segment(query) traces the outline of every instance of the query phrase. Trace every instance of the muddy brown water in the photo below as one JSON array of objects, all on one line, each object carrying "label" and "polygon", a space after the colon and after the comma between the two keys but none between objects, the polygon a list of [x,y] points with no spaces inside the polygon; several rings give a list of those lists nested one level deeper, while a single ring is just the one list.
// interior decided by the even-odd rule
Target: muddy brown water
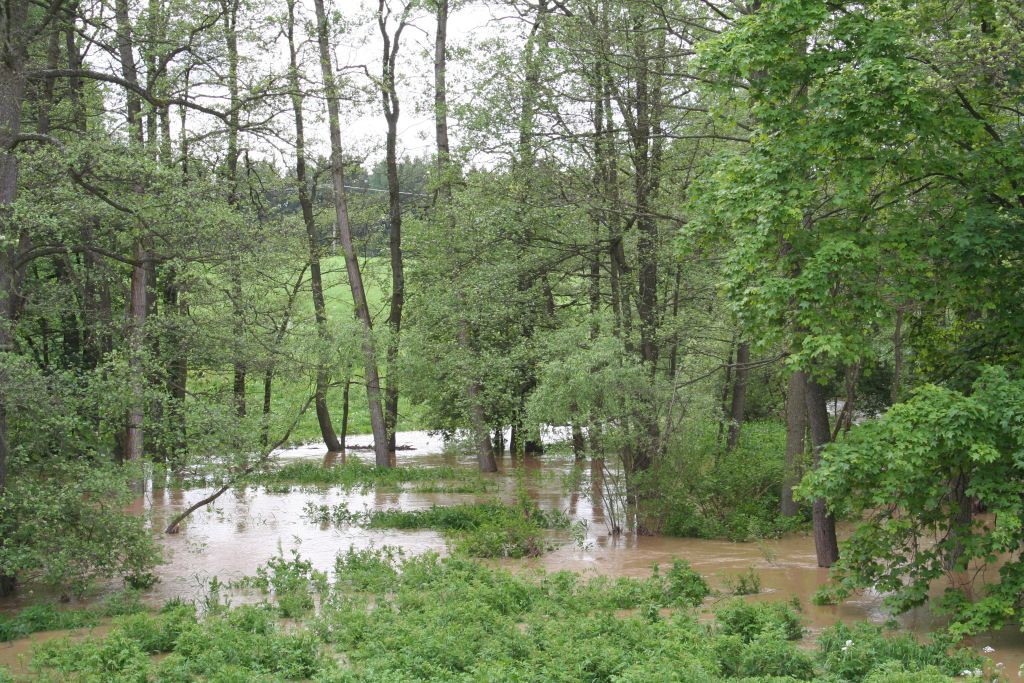
[{"label": "muddy brown water", "polygon": [[[500,463],[498,496],[510,501],[514,494],[514,467],[525,467],[528,493],[545,510],[559,509],[588,524],[587,538],[581,547],[561,536],[561,546],[537,559],[496,563],[511,569],[569,570],[593,575],[648,577],[654,564],[668,564],[675,558],[684,558],[715,587],[724,589],[729,578],[752,569],[760,577],[762,592],[754,600],[800,600],[809,636],[838,621],[884,623],[893,618],[885,608],[882,595],[869,591],[836,606],[814,606],[812,596],[828,579],[828,571],[817,568],[812,537],[802,534],[756,543],[608,534],[599,487],[586,486],[574,492],[563,483],[575,465],[565,457],[526,458],[514,463],[507,455]],[[227,492],[211,505],[194,513],[177,535],[161,537],[167,562],[157,569],[160,580],[144,599],[155,606],[172,597],[200,600],[213,577],[225,583],[252,574],[272,556],[297,550],[318,569],[332,571],[336,555],[350,548],[397,546],[407,555],[446,550],[441,535],[430,530],[369,530],[311,523],[302,512],[308,501],[331,505],[346,502],[350,510],[396,508],[408,510],[491,498],[495,495],[359,491],[293,486],[289,492],[269,492],[260,486]],[[442,440],[425,432],[402,432],[397,443],[408,447],[397,452],[398,465],[475,467],[475,458],[446,451]],[[174,515],[212,492],[208,489],[157,489],[149,489],[136,505],[150,517],[154,528],[162,528]],[[973,648],[994,647],[991,657],[1015,680],[1024,656],[1024,634],[1014,627],[973,640]],[[44,633],[0,645],[0,664],[21,672],[32,644],[68,635],[82,637],[89,630]],[[922,608],[894,618],[901,629],[922,635],[942,624],[929,610]],[[325,456],[322,446],[312,445],[280,451],[280,460],[316,459],[333,465],[338,456]],[[17,610],[40,596],[26,592],[0,602],[1,611]],[[345,457],[372,462],[372,452],[355,447]],[[367,445],[368,436],[350,440],[355,446]]]}]

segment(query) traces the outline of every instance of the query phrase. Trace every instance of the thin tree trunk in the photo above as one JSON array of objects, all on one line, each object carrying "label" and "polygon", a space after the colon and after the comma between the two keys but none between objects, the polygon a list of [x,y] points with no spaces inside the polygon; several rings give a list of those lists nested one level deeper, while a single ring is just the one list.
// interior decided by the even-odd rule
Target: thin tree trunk
[{"label": "thin tree trunk", "polygon": [[[237,209],[239,204],[238,169],[239,95],[237,31],[238,0],[221,0],[224,25],[224,37],[227,60],[227,83],[230,108],[228,116],[227,139],[227,156],[226,160],[229,188],[227,200],[229,205]],[[243,344],[245,332],[241,264],[235,258],[229,265],[232,294],[233,333],[236,349],[233,364],[233,393],[237,414],[242,418],[247,414],[246,397],[246,385],[247,367],[243,353],[238,347]]]},{"label": "thin tree trunk", "polygon": [[392,36],[388,34],[385,0],[380,0],[378,10],[378,24],[383,41],[381,94],[383,112],[387,124],[385,161],[388,185],[389,222],[389,243],[392,286],[388,323],[390,330],[387,352],[387,372],[385,398],[385,420],[388,436],[388,449],[391,454],[395,454],[399,394],[397,369],[402,316],[405,298],[405,282],[401,239],[402,215],[397,156],[397,129],[400,113],[400,105],[395,82],[396,65],[402,31],[411,5],[407,5]]},{"label": "thin tree trunk", "polygon": [[745,417],[745,413],[750,357],[749,343],[743,342],[738,345],[736,356],[736,365],[735,378],[733,387],[727,443],[727,451],[733,451],[738,444],[740,433]]},{"label": "thin tree trunk", "polygon": [[970,536],[974,502],[967,494],[967,489],[969,485],[969,478],[967,472],[961,472],[953,481],[950,487],[950,498],[951,508],[954,512],[951,527],[945,545],[945,551],[942,558],[943,568],[947,571],[956,571],[960,559],[964,556],[966,539]]},{"label": "thin tree trunk", "polygon": [[299,201],[307,238],[312,294],[319,345],[317,355],[315,396],[314,400],[317,419],[321,434],[328,452],[338,452],[344,449],[334,430],[327,401],[327,390],[329,383],[329,369],[324,357],[329,339],[326,308],[320,262],[320,238],[315,222],[313,204],[310,196],[306,171],[303,107],[304,97],[299,80],[297,47],[294,36],[294,16],[295,0],[289,0],[287,31],[290,59],[289,79],[296,137],[296,181]]},{"label": "thin tree trunk", "polygon": [[331,147],[331,163],[335,209],[349,280],[357,315],[362,325],[362,347],[365,364],[365,375],[371,425],[374,438],[375,459],[377,467],[391,467],[387,445],[387,433],[381,401],[380,379],[373,339],[372,323],[350,225],[345,187],[338,96],[331,56],[328,33],[329,27],[323,0],[314,0],[317,19],[317,29],[320,60],[327,102]]},{"label": "thin tree trunk", "polygon": [[[437,29],[435,37],[434,71],[435,81],[435,123],[438,173],[440,181],[438,193],[441,205],[448,214],[448,221],[453,224],[451,178],[452,168],[448,135],[446,73],[446,43],[449,6],[448,0],[438,0],[437,15]],[[479,468],[481,472],[496,472],[497,468],[483,407],[480,402],[481,388],[476,380],[471,377],[466,379],[466,389],[471,427],[476,445]],[[457,325],[457,340],[462,353],[469,353],[471,348],[469,322],[461,318]],[[462,301],[464,295],[459,291],[456,296]]]},{"label": "thin tree trunk", "polygon": [[346,445],[350,408],[350,396],[351,378],[347,376],[344,383],[342,399],[342,409],[341,428],[339,440],[340,446],[340,452],[344,452]]},{"label": "thin tree trunk", "polygon": [[[805,401],[813,448],[813,467],[817,467],[820,461],[822,451],[830,442],[831,436],[826,402],[823,389],[819,383],[805,373],[804,378]],[[839,558],[834,516],[828,512],[825,499],[818,497],[813,502],[813,530],[818,566],[823,567],[831,567]]]},{"label": "thin tree trunk", "polygon": [[805,393],[805,378],[803,372],[797,371],[792,374],[788,382],[786,405],[786,440],[784,469],[780,505],[780,514],[785,517],[791,517],[797,515],[798,507],[793,498],[793,489],[800,479],[800,465],[805,449],[805,439],[807,428],[807,413]]},{"label": "thin tree trunk", "polygon": [[306,268],[304,266],[288,293],[286,306],[284,315],[275,332],[270,361],[267,366],[264,377],[261,434],[261,445],[266,446],[269,440],[269,431],[272,402],[272,384],[276,368],[275,357],[284,339],[290,324],[291,315],[294,305],[304,281]]}]

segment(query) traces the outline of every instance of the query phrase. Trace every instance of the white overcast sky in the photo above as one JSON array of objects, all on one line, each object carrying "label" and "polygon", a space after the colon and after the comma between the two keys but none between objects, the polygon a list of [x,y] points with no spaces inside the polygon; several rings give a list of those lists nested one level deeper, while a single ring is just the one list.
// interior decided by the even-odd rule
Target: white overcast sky
[{"label": "white overcast sky", "polygon": [[[411,24],[405,28],[401,38],[397,88],[401,103],[398,156],[431,156],[435,151],[433,105],[433,56],[436,22],[431,12],[420,10],[413,12]],[[449,97],[452,104],[462,98],[474,76],[464,60],[459,58],[458,52],[484,39],[507,34],[510,40],[518,40],[520,26],[507,7],[496,4],[475,3],[458,7],[449,17],[448,40],[450,57],[448,77]],[[356,0],[339,0],[333,5],[346,20],[365,18],[357,27],[337,37],[334,52],[336,66],[350,74],[350,84],[366,86],[371,84],[359,68],[364,65],[373,77],[380,76],[382,42],[374,13],[378,4]],[[386,127],[377,91],[367,90],[362,105],[342,102],[342,136],[346,152],[366,157],[368,168],[382,158]],[[314,98],[306,98],[307,132],[312,152],[327,155],[327,124],[323,117],[322,102]],[[306,73],[319,84],[320,72],[315,44],[307,44],[304,61]],[[277,57],[282,65],[287,63],[286,44],[282,36]],[[451,135],[456,146],[459,141],[457,126],[452,125]],[[389,0],[397,12],[402,6],[402,0]],[[312,3],[307,1],[306,15],[313,17]]]}]

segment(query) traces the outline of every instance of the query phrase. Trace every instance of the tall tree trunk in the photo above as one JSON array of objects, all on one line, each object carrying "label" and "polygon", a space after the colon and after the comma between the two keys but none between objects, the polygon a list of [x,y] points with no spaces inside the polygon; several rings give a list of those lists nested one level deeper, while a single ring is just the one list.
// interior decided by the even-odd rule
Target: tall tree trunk
[{"label": "tall tree trunk", "polygon": [[750,352],[748,342],[741,342],[737,348],[736,359],[735,377],[733,387],[727,443],[727,451],[733,451],[738,444],[740,433],[745,417],[747,387],[749,374]]},{"label": "tall tree trunk", "polygon": [[803,372],[797,371],[792,374],[788,382],[786,402],[786,439],[784,469],[780,505],[780,514],[785,517],[796,516],[798,509],[793,497],[793,489],[799,480],[801,463],[805,448],[805,439],[807,428],[807,413],[805,393],[805,378]]},{"label": "tall tree trunk", "polygon": [[[435,123],[439,183],[438,196],[453,230],[451,174],[452,170],[447,123],[446,54],[447,27],[449,8],[448,0],[438,0],[434,61],[435,91]],[[480,399],[481,387],[474,377],[466,379],[466,388],[472,432],[476,446],[479,468],[483,472],[496,472],[497,468],[485,415]],[[471,348],[469,322],[461,318],[457,325],[457,341],[463,352],[468,353]],[[464,297],[460,290],[457,295],[461,301]]]},{"label": "tall tree trunk", "polygon": [[405,282],[401,238],[402,216],[397,156],[397,129],[400,113],[400,105],[396,87],[395,74],[401,36],[411,4],[406,6],[392,37],[388,32],[385,0],[380,0],[378,10],[378,24],[383,42],[381,91],[383,112],[387,124],[385,161],[388,185],[390,262],[392,278],[392,287],[388,321],[390,330],[387,352],[387,371],[385,407],[385,423],[387,428],[389,453],[395,454],[399,394],[397,369],[402,316],[405,298]]},{"label": "tall tree trunk", "polygon": [[[145,378],[142,357],[145,345],[144,330],[148,311],[149,269],[145,235],[138,235],[133,248],[128,313],[129,366],[131,375],[132,403],[128,413],[123,457],[130,462],[142,457],[144,446]],[[115,11],[118,50],[123,79],[129,84],[137,87],[139,83],[133,48],[132,30],[130,21],[128,0],[115,0]],[[126,88],[127,120],[130,138],[141,149],[144,145],[141,100],[132,89]]]},{"label": "tall tree trunk", "polygon": [[[229,205],[237,210],[239,203],[238,161],[239,157],[238,140],[240,113],[238,66],[239,62],[237,26],[239,0],[220,0],[224,25],[224,37],[227,60],[227,83],[230,107],[227,123],[227,156],[226,161],[229,190],[227,200]],[[246,397],[246,387],[247,365],[244,358],[244,352],[238,348],[244,343],[245,330],[241,265],[235,258],[229,265],[230,274],[233,324],[233,335],[236,346],[233,368],[233,393],[237,414],[242,418],[247,414]]]},{"label": "tall tree trunk", "polygon": [[[19,307],[18,303],[22,266],[18,263],[19,255],[30,248],[29,235],[14,222],[12,206],[16,198],[18,186],[18,160],[12,150],[16,139],[20,133],[22,106],[25,84],[23,71],[25,56],[22,46],[5,41],[0,56],[0,232],[5,235],[19,235],[19,239],[12,243],[0,245],[0,499],[6,490],[9,451],[8,420],[6,397],[10,388],[10,380],[3,375],[3,355],[14,351],[14,331]],[[28,3],[16,1],[7,6],[15,13],[7,20],[14,23],[6,27],[8,31],[14,31],[26,21]],[[0,595],[5,594],[5,577],[0,575]]]},{"label": "tall tree trunk", "polygon": [[315,222],[312,200],[310,196],[306,170],[303,107],[304,96],[300,85],[298,67],[298,53],[294,36],[294,16],[295,0],[289,0],[287,31],[290,59],[289,79],[296,137],[296,181],[299,201],[307,238],[313,303],[319,343],[317,355],[315,397],[315,410],[321,434],[328,452],[339,452],[344,448],[334,430],[327,402],[327,390],[329,383],[329,369],[324,357],[329,339],[326,308],[320,261],[320,238]]},{"label": "tall tree trunk", "polygon": [[345,186],[338,97],[328,36],[329,27],[323,0],[314,0],[317,20],[317,29],[320,60],[328,108],[331,149],[331,166],[334,191],[334,202],[340,236],[345,257],[347,271],[357,316],[362,324],[362,348],[365,364],[365,375],[371,425],[374,438],[375,460],[378,467],[391,467],[387,445],[387,433],[381,401],[380,379],[373,339],[372,323],[350,225]]},{"label": "tall tree trunk", "polygon": [[[813,467],[817,467],[820,461],[822,450],[830,443],[831,435],[825,396],[822,386],[808,374],[804,374],[805,401],[813,448]],[[828,512],[825,499],[818,497],[813,502],[813,533],[818,564],[821,567],[831,567],[839,558],[834,516]]]}]

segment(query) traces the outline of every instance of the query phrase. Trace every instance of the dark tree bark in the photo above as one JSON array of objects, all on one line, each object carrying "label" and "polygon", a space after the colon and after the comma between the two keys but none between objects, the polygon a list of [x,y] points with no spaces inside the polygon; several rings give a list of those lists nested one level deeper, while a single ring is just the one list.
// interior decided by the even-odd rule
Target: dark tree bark
[{"label": "dark tree bark", "polygon": [[341,429],[339,438],[340,448],[340,452],[344,452],[346,445],[350,408],[350,398],[351,378],[347,375],[343,385],[342,406]]},{"label": "dark tree bark", "polygon": [[314,216],[313,203],[310,195],[306,170],[303,106],[304,96],[299,80],[298,53],[294,35],[294,16],[295,0],[289,0],[288,7],[287,35],[290,59],[289,79],[296,137],[296,182],[299,201],[307,238],[312,295],[318,336],[320,344],[316,363],[315,410],[321,434],[328,452],[340,452],[344,447],[334,431],[327,400],[327,390],[329,383],[329,369],[322,356],[329,339],[326,308],[320,261],[320,239]]},{"label": "dark tree bark", "polygon": [[344,182],[344,171],[340,127],[339,100],[331,56],[328,33],[328,21],[323,0],[314,0],[317,20],[317,34],[321,66],[328,108],[331,149],[331,164],[335,210],[356,314],[362,325],[362,348],[365,364],[365,375],[371,425],[374,438],[375,459],[377,467],[391,467],[391,462],[387,446],[387,433],[381,401],[380,379],[374,344],[372,323],[350,225],[347,198]]},{"label": "dark tree bark", "polygon": [[[805,401],[813,448],[813,466],[817,467],[820,461],[822,450],[831,442],[831,434],[825,396],[822,386],[809,375],[805,373],[804,380]],[[820,497],[813,500],[813,533],[818,564],[821,567],[831,567],[839,558],[834,516],[828,512],[826,501]]]},{"label": "dark tree bark", "polygon": [[734,450],[738,444],[740,433],[745,417],[747,390],[749,374],[750,352],[748,343],[743,342],[738,345],[736,356],[736,364],[732,395],[727,442],[727,451]]},{"label": "dark tree bark", "polygon": [[[4,495],[7,485],[7,465],[10,448],[7,428],[7,394],[12,389],[9,378],[5,377],[3,355],[14,351],[14,328],[19,307],[18,294],[24,270],[19,264],[19,256],[31,248],[28,231],[14,223],[11,207],[17,196],[17,159],[12,152],[15,141],[22,130],[22,103],[25,92],[25,66],[28,46],[22,34],[27,28],[29,4],[26,0],[12,0],[5,4],[5,11],[0,14],[0,33],[5,38],[0,44],[0,233],[18,238],[0,246],[0,500]],[[0,595],[5,595],[14,589],[14,579],[0,574]]]},{"label": "dark tree bark", "polygon": [[785,518],[797,515],[798,507],[793,498],[793,489],[800,479],[800,465],[805,449],[805,440],[807,428],[807,414],[805,392],[805,378],[803,372],[797,371],[792,374],[788,382],[786,402],[786,436],[785,459],[780,506],[780,512]]},{"label": "dark tree bark", "polygon": [[584,460],[586,449],[586,442],[582,428],[578,423],[573,423],[571,428],[572,432],[572,444],[574,459],[577,462]]}]

